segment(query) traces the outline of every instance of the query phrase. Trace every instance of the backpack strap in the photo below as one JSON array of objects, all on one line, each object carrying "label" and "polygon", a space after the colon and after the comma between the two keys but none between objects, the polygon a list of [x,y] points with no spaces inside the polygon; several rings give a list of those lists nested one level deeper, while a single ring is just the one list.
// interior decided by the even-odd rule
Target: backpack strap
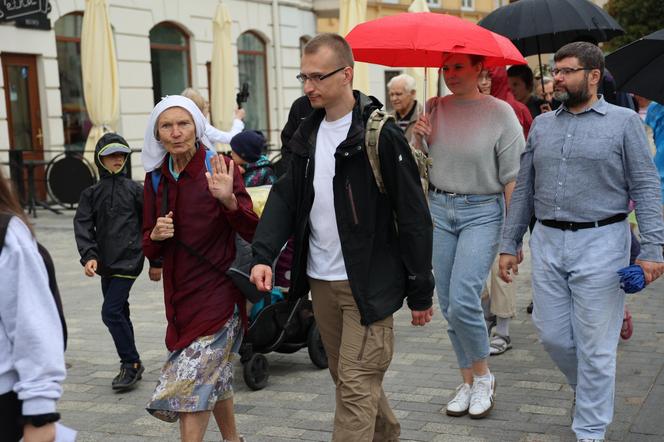
[{"label": "backpack strap", "polygon": [[385,123],[394,117],[388,114],[384,111],[380,109],[375,109],[370,115],[366,123],[365,140],[365,147],[367,154],[374,176],[378,188],[381,193],[385,194],[385,188],[380,166],[379,149],[379,142],[381,130]]}]

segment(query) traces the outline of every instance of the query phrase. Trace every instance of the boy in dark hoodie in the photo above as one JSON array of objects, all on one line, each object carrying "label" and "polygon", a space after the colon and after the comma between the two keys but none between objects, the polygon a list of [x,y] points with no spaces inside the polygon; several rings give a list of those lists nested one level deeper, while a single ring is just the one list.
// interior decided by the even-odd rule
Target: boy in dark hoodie
[{"label": "boy in dark hoodie", "polygon": [[144,369],[135,345],[134,332],[130,317],[128,298],[131,287],[142,270],[144,258],[141,245],[142,232],[143,187],[126,177],[126,160],[131,151],[123,137],[114,133],[106,133],[98,142],[95,149],[95,162],[100,173],[100,181],[82,192],[74,220],[75,237],[85,274],[91,278],[96,273],[101,276],[101,284],[103,296],[102,319],[112,337],[121,361],[120,373],[112,380],[112,389],[117,390],[131,389],[140,380]]}]

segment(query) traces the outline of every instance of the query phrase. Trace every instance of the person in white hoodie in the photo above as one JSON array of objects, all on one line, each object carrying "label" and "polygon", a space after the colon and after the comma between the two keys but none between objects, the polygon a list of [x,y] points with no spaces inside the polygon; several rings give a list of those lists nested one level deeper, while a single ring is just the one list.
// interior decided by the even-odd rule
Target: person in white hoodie
[{"label": "person in white hoodie", "polygon": [[60,418],[56,411],[56,404],[62,393],[62,385],[66,374],[64,358],[63,328],[50,286],[45,264],[21,206],[0,169],[0,217],[5,221],[10,217],[0,253],[0,440],[10,442],[19,441],[22,436],[25,442],[55,441],[56,422]]}]

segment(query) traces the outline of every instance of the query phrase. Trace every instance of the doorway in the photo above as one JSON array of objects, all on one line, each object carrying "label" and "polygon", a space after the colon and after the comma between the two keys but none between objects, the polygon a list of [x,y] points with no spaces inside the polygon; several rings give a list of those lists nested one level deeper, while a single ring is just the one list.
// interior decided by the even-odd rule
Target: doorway
[{"label": "doorway", "polygon": [[10,159],[14,165],[11,169],[13,179],[17,185],[21,197],[25,202],[30,184],[34,185],[37,199],[44,200],[46,196],[44,151],[38,83],[36,55],[3,53],[0,56],[3,74],[9,134],[10,152]]}]

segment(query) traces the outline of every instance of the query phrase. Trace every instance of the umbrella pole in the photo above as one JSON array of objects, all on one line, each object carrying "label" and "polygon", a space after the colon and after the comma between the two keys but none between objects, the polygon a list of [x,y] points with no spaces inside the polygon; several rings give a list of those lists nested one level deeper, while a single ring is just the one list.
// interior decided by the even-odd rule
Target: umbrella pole
[{"label": "umbrella pole", "polygon": [[423,108],[423,115],[426,115],[426,104],[427,96],[428,76],[428,68],[424,67],[424,84],[423,91],[424,95],[422,104]]},{"label": "umbrella pole", "polygon": [[540,72],[540,78],[542,94],[544,95],[544,75],[541,57],[541,53],[539,41],[539,36],[536,36],[536,41],[537,47],[538,57]]}]

